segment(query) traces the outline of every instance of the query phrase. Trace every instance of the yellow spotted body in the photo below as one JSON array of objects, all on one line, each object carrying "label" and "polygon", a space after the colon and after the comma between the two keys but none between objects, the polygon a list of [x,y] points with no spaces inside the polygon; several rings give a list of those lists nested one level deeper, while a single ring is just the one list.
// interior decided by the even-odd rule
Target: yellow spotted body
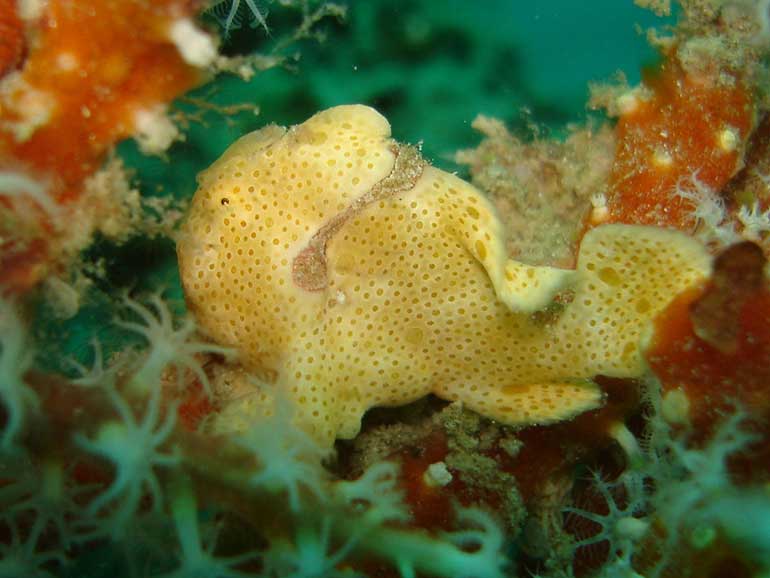
[{"label": "yellow spotted body", "polygon": [[[492,207],[479,191],[460,179],[426,164],[414,149],[391,140],[389,123],[371,107],[344,105],[322,112],[291,130],[271,126],[239,139],[202,177],[178,246],[181,274],[188,302],[202,329],[218,343],[238,348],[245,371],[260,377],[261,382],[241,386],[254,392],[228,404],[217,418],[218,430],[237,430],[269,411],[278,392],[295,402],[297,422],[323,443],[356,435],[363,412],[374,406],[401,405],[430,393],[462,403],[484,415],[513,425],[563,420],[601,403],[601,392],[589,379],[597,375],[638,376],[644,369],[639,343],[643,330],[672,297],[708,274],[710,261],[700,244],[680,233],[645,227],[609,225],[591,231],[582,242],[576,271],[530,266],[507,259],[504,250],[504,231]],[[573,296],[571,302],[536,315],[561,291]]]}]

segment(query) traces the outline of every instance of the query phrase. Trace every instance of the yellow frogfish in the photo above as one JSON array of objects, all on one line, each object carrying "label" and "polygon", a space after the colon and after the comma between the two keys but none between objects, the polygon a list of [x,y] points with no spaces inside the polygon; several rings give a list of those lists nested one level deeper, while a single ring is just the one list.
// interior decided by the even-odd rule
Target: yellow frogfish
[{"label": "yellow frogfish", "polygon": [[677,231],[630,225],[604,225],[591,230],[581,242],[575,270],[531,266],[507,258],[504,247],[505,232],[491,203],[472,185],[425,162],[417,148],[391,139],[389,122],[371,107],[353,105],[330,108],[291,128],[269,126],[239,138],[201,177],[178,244],[179,267],[187,301],[202,331],[219,344],[238,349],[242,375],[260,379],[241,379],[241,395],[226,404],[215,418],[218,431],[236,431],[272,412],[278,397],[292,401],[295,423],[323,444],[357,435],[363,414],[371,407],[404,405],[430,393],[457,402],[485,416],[513,426],[560,421],[602,404],[602,392],[591,379],[598,375],[634,377],[646,371],[640,343],[650,322],[677,294],[708,276],[712,261],[701,243]]}]

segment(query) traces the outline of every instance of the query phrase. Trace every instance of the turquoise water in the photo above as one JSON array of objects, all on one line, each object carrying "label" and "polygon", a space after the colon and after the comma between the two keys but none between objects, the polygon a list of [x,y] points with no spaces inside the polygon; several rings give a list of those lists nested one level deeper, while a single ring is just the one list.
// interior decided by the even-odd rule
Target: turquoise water
[{"label": "turquoise water", "polygon": [[[187,142],[201,157],[216,158],[235,136],[268,123],[296,124],[319,110],[343,103],[366,103],[379,109],[391,122],[396,139],[412,142],[424,141],[425,153],[437,164],[449,163],[455,151],[478,141],[469,124],[478,113],[495,116],[521,127],[521,108],[529,109],[533,122],[557,130],[584,117],[589,82],[609,81],[618,72],[623,72],[632,84],[638,81],[641,67],[653,63],[657,57],[641,31],[672,22],[620,0],[531,2],[495,0],[465,2],[458,0],[363,1],[351,2],[345,22],[324,21],[318,27],[327,38],[322,42],[306,41],[282,53],[292,55],[299,51],[299,57],[290,68],[272,68],[247,83],[224,76],[209,85],[195,94],[223,104],[256,103],[261,115],[239,119],[233,127],[209,126],[202,134],[193,130]],[[271,51],[296,20],[296,13],[282,11],[277,5],[268,16],[272,30],[268,36],[262,28],[243,27],[232,32],[224,50],[232,52]]]},{"label": "turquoise water", "polygon": [[[249,83],[225,74],[193,95],[223,105],[253,103],[261,110],[258,116],[244,113],[226,123],[211,117],[206,128],[193,124],[186,143],[174,150],[174,167],[135,156],[130,142],[121,151],[137,168],[139,177],[149,187],[164,184],[179,194],[188,194],[193,183],[173,180],[175,175],[192,173],[217,157],[239,135],[270,123],[295,125],[320,110],[339,104],[362,103],[374,106],[391,121],[395,138],[414,143],[422,141],[425,154],[439,166],[451,168],[454,152],[480,141],[469,125],[477,114],[491,115],[522,128],[522,108],[531,111],[528,120],[556,131],[584,118],[589,82],[609,81],[621,71],[632,84],[639,80],[641,67],[654,63],[657,56],[640,30],[673,22],[619,0],[534,2],[494,0],[463,2],[458,0],[386,2],[369,0],[351,3],[345,22],[325,21],[318,26],[326,37],[323,42],[306,41],[280,53],[300,56],[287,67],[278,67],[259,74]],[[262,28],[243,27],[232,32],[224,47],[229,52],[271,51],[296,22],[296,14],[275,8],[268,18],[273,31],[268,36]]]}]

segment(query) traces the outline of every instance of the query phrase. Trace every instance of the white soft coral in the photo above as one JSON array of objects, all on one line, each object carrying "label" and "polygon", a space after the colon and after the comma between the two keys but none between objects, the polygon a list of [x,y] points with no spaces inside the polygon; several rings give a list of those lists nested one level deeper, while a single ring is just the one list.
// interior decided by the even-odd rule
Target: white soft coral
[{"label": "white soft coral", "polygon": [[398,467],[393,462],[378,462],[369,467],[359,479],[351,481],[339,481],[335,487],[335,496],[346,508],[350,508],[360,517],[361,525],[366,527],[379,525],[385,522],[404,522],[410,520],[410,515],[406,506],[403,501],[404,496],[399,487],[399,480]]},{"label": "white soft coral", "polygon": [[110,531],[117,532],[124,530],[127,523],[139,507],[140,501],[147,490],[152,499],[152,507],[157,510],[162,500],[160,487],[155,468],[178,465],[180,458],[175,450],[167,451],[163,449],[168,443],[176,421],[176,407],[170,407],[164,418],[161,414],[160,388],[154,388],[148,399],[146,410],[141,420],[137,420],[129,404],[114,388],[107,387],[107,394],[119,416],[119,420],[113,420],[102,424],[94,438],[88,438],[81,434],[75,436],[75,443],[84,449],[110,462],[115,470],[113,481],[109,487],[89,504],[88,513],[94,517],[110,505],[114,506],[111,517],[112,523],[107,524]]},{"label": "white soft coral", "polygon": [[171,501],[171,511],[180,547],[180,558],[178,568],[170,573],[158,578],[246,578],[253,574],[247,574],[236,569],[240,565],[259,556],[258,552],[248,552],[241,555],[230,557],[216,557],[213,553],[216,546],[216,535],[212,541],[201,538],[200,524],[195,496],[188,480],[183,478],[175,484]]},{"label": "white soft coral", "polygon": [[[577,540],[573,545],[576,550],[580,548],[607,541],[610,556],[629,564],[635,544],[646,532],[650,524],[643,517],[647,497],[645,491],[643,478],[631,471],[619,477],[615,482],[606,482],[598,471],[593,473],[593,486],[606,504],[607,514],[602,514],[572,507],[565,508],[564,511],[594,522],[601,529],[594,535]],[[620,495],[624,499],[617,499]]]},{"label": "white soft coral", "polygon": [[[242,16],[240,14],[241,0],[212,0],[210,9],[220,22],[227,35],[232,29],[240,28]],[[254,28],[258,24],[267,32],[269,31],[266,20],[266,14],[262,13],[254,0],[243,0],[252,19]],[[228,3],[230,4],[229,10],[225,7]]]},{"label": "white soft coral", "polygon": [[[752,488],[738,488],[732,482],[728,466],[729,458],[744,450],[758,438],[746,428],[747,415],[738,410],[726,416],[710,438],[699,444],[693,442],[691,429],[672,426],[666,419],[659,384],[651,384],[644,390],[649,408],[647,428],[639,446],[625,443],[629,468],[612,484],[596,479],[596,488],[606,503],[607,514],[602,515],[573,508],[565,510],[597,523],[600,529],[594,536],[575,542],[576,548],[607,540],[610,546],[610,556],[601,573],[600,577],[638,576],[633,569],[634,556],[640,552],[640,546],[657,548],[655,565],[646,569],[647,578],[659,578],[670,570],[682,541],[689,540],[691,545],[703,548],[723,530],[723,537],[740,549],[745,549],[746,535],[741,533],[740,520],[746,520],[751,511],[770,512],[769,498]],[[753,558],[770,561],[770,540],[759,538],[748,555]]]},{"label": "white soft coral", "polygon": [[5,421],[0,420],[0,450],[5,451],[12,450],[23,428],[25,416],[30,408],[36,408],[39,400],[36,394],[24,381],[24,376],[31,366],[35,354],[28,342],[27,329],[21,318],[16,305],[10,301],[0,298],[0,405],[5,409]]},{"label": "white soft coral", "polygon": [[40,550],[39,543],[45,527],[36,520],[27,531],[26,540],[22,540],[22,530],[14,519],[2,526],[4,538],[0,543],[0,578],[53,578],[53,574],[44,569],[49,562],[55,561],[62,565],[66,559],[60,550]]},{"label": "white soft coral", "polygon": [[322,518],[317,526],[306,522],[300,525],[295,534],[293,543],[286,540],[276,540],[267,552],[265,558],[265,576],[272,578],[284,577],[301,578],[349,578],[362,575],[353,573],[348,569],[338,568],[355,546],[356,536],[350,537],[337,548],[333,548],[332,529],[332,519],[328,516]]},{"label": "white soft coral", "polygon": [[235,443],[251,453],[259,464],[257,470],[249,477],[249,484],[253,487],[278,492],[287,491],[290,510],[296,513],[300,511],[301,489],[307,489],[319,499],[323,499],[324,495],[323,488],[326,475],[321,463],[329,454],[329,450],[322,448],[306,433],[292,424],[292,408],[289,401],[279,396],[274,414],[257,421],[245,432],[234,438]]},{"label": "white soft coral", "polygon": [[680,179],[673,194],[678,197],[687,201],[693,206],[692,213],[698,223],[695,235],[706,243],[712,243],[720,247],[736,242],[740,239],[735,230],[734,223],[730,220],[724,200],[712,189],[700,180],[696,172],[687,179]]},{"label": "white soft coral", "polygon": [[[770,209],[763,211],[756,201],[751,206],[743,205],[734,214],[728,210],[724,200],[717,191],[713,190],[700,180],[696,172],[688,178],[679,181],[673,193],[676,197],[686,200],[692,205],[692,213],[698,224],[694,235],[703,241],[719,248],[744,240],[762,244],[767,242],[767,237],[770,232]],[[766,176],[760,174],[759,177],[766,183],[770,181]]]},{"label": "white soft coral", "polygon": [[169,366],[175,367],[177,371],[190,370],[197,376],[205,392],[210,396],[211,390],[209,381],[196,356],[200,354],[211,353],[230,357],[234,350],[201,341],[196,341],[191,339],[195,331],[195,322],[189,317],[185,317],[177,328],[165,301],[156,293],[149,298],[152,308],[143,305],[127,296],[123,300],[125,306],[136,314],[143,323],[121,319],[116,321],[116,325],[134,332],[145,338],[149,344],[148,354],[136,372],[132,375],[128,386],[130,391],[144,393],[158,386],[163,371]]},{"label": "white soft coral", "polygon": [[762,211],[758,203],[754,202],[750,207],[743,205],[738,212],[737,217],[739,221],[743,226],[741,234],[743,238],[761,244],[768,242],[768,233],[770,233],[770,208],[764,211]]}]

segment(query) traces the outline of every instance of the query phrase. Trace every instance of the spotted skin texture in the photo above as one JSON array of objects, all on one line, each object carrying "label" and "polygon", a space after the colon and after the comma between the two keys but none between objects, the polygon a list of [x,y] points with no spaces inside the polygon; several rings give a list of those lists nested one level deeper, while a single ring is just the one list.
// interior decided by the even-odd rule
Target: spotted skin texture
[{"label": "spotted skin texture", "polygon": [[[326,110],[290,130],[271,126],[243,137],[203,174],[177,249],[186,297],[201,326],[216,342],[239,348],[242,367],[223,383],[240,393],[214,418],[215,430],[236,431],[271,411],[277,392],[295,403],[297,423],[325,444],[357,435],[363,413],[373,406],[398,406],[432,393],[507,424],[520,425],[561,421],[601,404],[602,393],[590,379],[597,375],[638,376],[645,370],[639,344],[643,330],[672,297],[707,275],[711,261],[702,246],[682,233],[648,227],[609,225],[591,230],[583,240],[576,271],[524,265],[505,257],[503,228],[489,201],[471,185],[424,162],[416,149],[391,140],[389,123],[372,108],[355,105]],[[553,305],[558,293],[573,296],[568,305]]]}]

